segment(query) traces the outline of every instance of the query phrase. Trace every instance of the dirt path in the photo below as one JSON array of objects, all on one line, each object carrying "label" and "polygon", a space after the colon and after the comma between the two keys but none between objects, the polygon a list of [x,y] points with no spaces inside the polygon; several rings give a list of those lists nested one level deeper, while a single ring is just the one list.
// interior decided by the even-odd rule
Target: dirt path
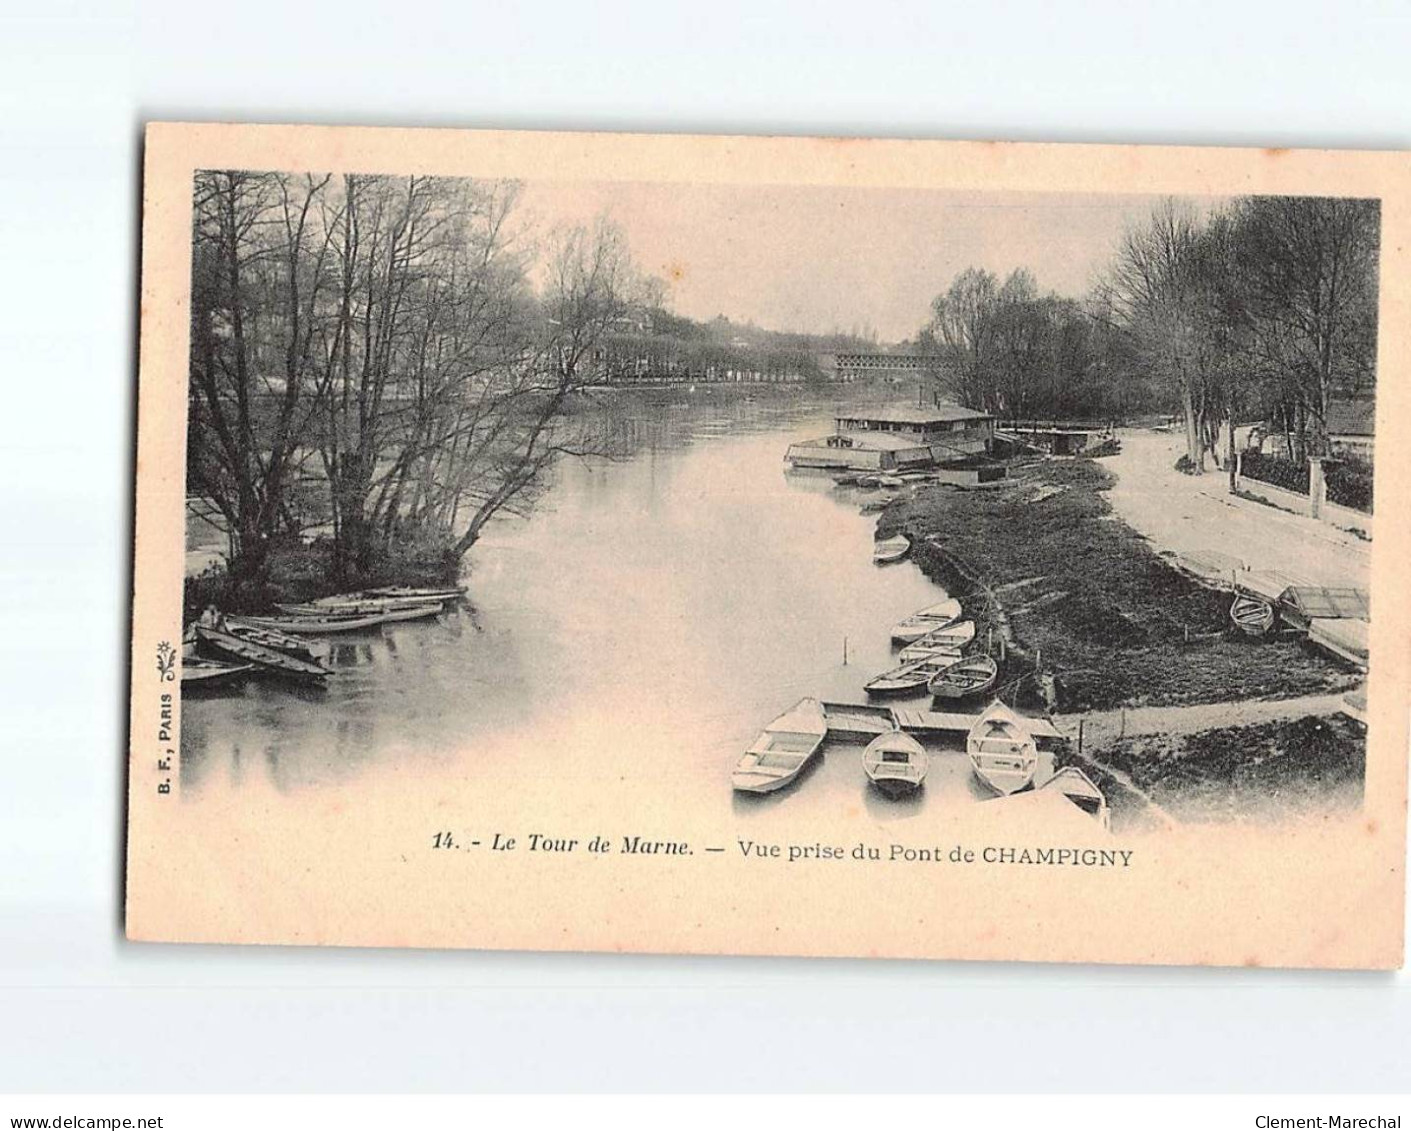
[{"label": "dirt path", "polygon": [[1054,723],[1075,742],[1082,722],[1084,750],[1102,747],[1124,736],[1148,734],[1186,734],[1227,727],[1253,725],[1313,715],[1340,713],[1343,703],[1343,692],[1271,700],[1251,700],[1195,705],[1133,708],[1055,716]]},{"label": "dirt path", "polygon": [[1312,695],[1280,700],[1251,700],[1199,705],[1138,708],[1056,716],[1053,721],[1076,744],[1081,721],[1083,734],[1083,758],[1108,775],[1146,805],[1145,816],[1169,828],[1182,823],[1159,804],[1124,771],[1107,763],[1102,757],[1102,751],[1120,738],[1144,735],[1191,734],[1218,728],[1259,724],[1314,715],[1329,715],[1342,710],[1343,696],[1339,693]]},{"label": "dirt path", "polygon": [[1313,585],[1369,587],[1370,545],[1354,536],[1306,516],[1296,515],[1228,494],[1226,473],[1213,469],[1202,476],[1186,476],[1173,469],[1184,443],[1182,435],[1138,430],[1121,431],[1122,452],[1101,462],[1118,477],[1107,497],[1118,516],[1160,550],[1187,553],[1215,551],[1234,556],[1253,569],[1274,570]]}]

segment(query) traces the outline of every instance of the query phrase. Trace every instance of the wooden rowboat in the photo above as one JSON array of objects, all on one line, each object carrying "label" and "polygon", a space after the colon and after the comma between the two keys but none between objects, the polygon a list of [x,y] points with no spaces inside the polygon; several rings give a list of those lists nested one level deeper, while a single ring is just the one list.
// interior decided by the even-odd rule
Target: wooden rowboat
[{"label": "wooden rowboat", "polygon": [[922,785],[928,766],[928,756],[922,745],[909,735],[899,730],[880,735],[869,743],[863,754],[863,768],[868,779],[883,793],[891,797],[913,792]]},{"label": "wooden rowboat", "polygon": [[901,644],[912,644],[925,636],[956,621],[962,615],[962,608],[960,602],[952,597],[915,612],[894,626],[891,635],[893,642]]},{"label": "wooden rowboat", "polygon": [[911,540],[906,535],[897,535],[893,537],[881,540],[875,543],[873,555],[873,562],[879,564],[885,564],[899,561],[906,557],[911,547]]},{"label": "wooden rowboat", "polygon": [[1244,634],[1254,637],[1262,637],[1272,629],[1275,621],[1275,613],[1273,605],[1242,593],[1236,595],[1230,609],[1230,617],[1235,626]]},{"label": "wooden rowboat", "polygon": [[184,693],[194,690],[202,690],[225,686],[240,681],[255,668],[252,663],[234,663],[201,657],[183,657],[181,668],[181,688]]},{"label": "wooden rowboat", "polygon": [[864,690],[871,696],[897,695],[922,692],[936,676],[958,661],[957,657],[950,653],[938,653],[902,664],[881,674],[864,684]]},{"label": "wooden rowboat", "polygon": [[318,656],[313,642],[303,637],[262,626],[240,618],[224,617],[218,627],[233,636],[312,662],[318,662]]},{"label": "wooden rowboat", "polygon": [[1047,781],[1038,787],[1038,791],[1060,792],[1073,804],[1093,818],[1105,829],[1110,829],[1110,811],[1103,793],[1082,770],[1075,766],[1068,766],[1060,769]]},{"label": "wooden rowboat", "polygon": [[434,605],[439,608],[460,595],[428,597],[406,596],[379,596],[370,593],[321,598],[314,601],[297,604],[277,603],[275,607],[281,612],[290,615],[367,615]]},{"label": "wooden rowboat", "polygon": [[466,586],[443,587],[439,588],[431,587],[422,588],[407,586],[387,586],[367,590],[368,594],[374,597],[412,598],[426,601],[438,600],[444,602],[457,600],[465,596],[467,590]]},{"label": "wooden rowboat", "polygon": [[981,694],[990,690],[998,679],[998,665],[992,657],[980,655],[967,658],[953,664],[932,678],[928,685],[930,692],[939,698],[958,699]]},{"label": "wooden rowboat", "polygon": [[389,623],[435,617],[443,611],[439,603],[404,609],[383,610],[379,612],[357,613],[294,614],[281,617],[244,617],[248,623],[283,632],[310,635],[322,635],[367,629]]},{"label": "wooden rowboat", "polygon": [[1009,795],[1031,784],[1038,762],[1036,743],[1031,733],[1024,727],[1022,719],[999,700],[995,700],[978,718],[967,736],[967,752],[976,776],[1001,795]]},{"label": "wooden rowboat", "polygon": [[924,637],[915,643],[902,648],[898,654],[898,663],[906,663],[937,656],[948,656],[954,661],[959,661],[964,653],[961,645],[949,640],[930,640]]},{"label": "wooden rowboat", "polygon": [[959,652],[975,638],[976,627],[973,621],[965,620],[945,624],[928,632],[901,650],[904,655],[916,655],[941,651]]},{"label": "wooden rowboat", "polygon": [[766,726],[740,759],[731,775],[732,787],[738,791],[754,793],[771,792],[782,788],[795,779],[821,747],[827,734],[827,722],[819,700],[805,697]]},{"label": "wooden rowboat", "polygon": [[206,655],[215,658],[255,665],[258,669],[301,681],[320,682],[333,673],[321,664],[303,660],[211,627],[198,624],[196,628],[199,649]]}]

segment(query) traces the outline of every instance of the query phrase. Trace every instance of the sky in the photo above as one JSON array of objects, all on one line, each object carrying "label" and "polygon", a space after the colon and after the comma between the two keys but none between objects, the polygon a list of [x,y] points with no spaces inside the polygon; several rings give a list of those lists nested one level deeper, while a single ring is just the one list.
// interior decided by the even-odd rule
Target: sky
[{"label": "sky", "polygon": [[1002,276],[1023,265],[1035,275],[1041,290],[1080,297],[1108,263],[1125,227],[1147,216],[1156,198],[1141,196],[978,193],[820,186],[549,182],[527,183],[521,202],[525,218],[544,229],[560,223],[588,222],[606,212],[625,230],[637,267],[668,282],[669,306],[675,313],[703,321],[719,314],[772,329],[821,333],[872,326],[885,343],[910,338],[927,322],[930,300],[967,266],[983,267]]}]

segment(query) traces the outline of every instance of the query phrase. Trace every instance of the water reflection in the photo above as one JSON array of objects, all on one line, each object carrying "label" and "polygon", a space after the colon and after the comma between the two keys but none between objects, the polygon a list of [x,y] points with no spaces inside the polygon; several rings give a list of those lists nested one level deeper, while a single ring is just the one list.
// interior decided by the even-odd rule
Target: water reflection
[{"label": "water reflection", "polygon": [[328,641],[328,661],[337,673],[324,691],[253,680],[237,691],[185,703],[182,739],[183,795],[197,802],[213,783],[237,788],[257,771],[285,792],[356,780],[371,767],[463,785],[583,791],[644,787],[668,810],[675,805],[749,818],[781,809],[829,816],[841,807],[885,821],[902,821],[985,797],[961,751],[932,748],[927,786],[912,799],[889,800],[867,785],[858,747],[833,741],[796,785],[763,799],[733,795],[728,771],[761,726],[804,695],[860,702],[863,681],[895,663],[886,630],[902,616],[937,599],[938,591],[910,562],[880,570],[870,561],[876,518],[858,514],[860,492],[837,489],[827,475],[785,475],[781,459],[789,443],[830,429],[832,404],[781,400],[695,402],[623,397],[603,409],[632,444],[631,457],[610,463],[564,463],[531,518],[496,522],[466,562],[470,604],[432,621],[400,623]]}]

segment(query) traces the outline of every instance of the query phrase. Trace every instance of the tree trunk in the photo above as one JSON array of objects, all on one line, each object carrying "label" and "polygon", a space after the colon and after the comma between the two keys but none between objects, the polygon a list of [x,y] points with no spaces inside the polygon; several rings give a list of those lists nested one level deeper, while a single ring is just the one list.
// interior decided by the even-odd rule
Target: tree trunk
[{"label": "tree trunk", "polygon": [[1193,473],[1200,473],[1203,469],[1203,450],[1196,417],[1193,393],[1188,381],[1182,380],[1182,406],[1184,415],[1188,458]]}]

